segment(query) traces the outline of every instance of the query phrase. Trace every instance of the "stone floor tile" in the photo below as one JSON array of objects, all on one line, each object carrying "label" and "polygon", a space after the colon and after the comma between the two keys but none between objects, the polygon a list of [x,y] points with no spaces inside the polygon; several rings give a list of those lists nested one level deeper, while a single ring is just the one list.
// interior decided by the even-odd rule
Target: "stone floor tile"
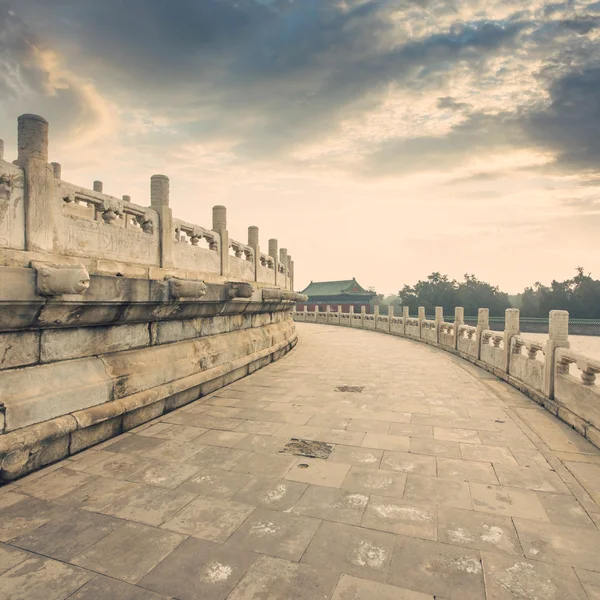
[{"label": "stone floor tile", "polygon": [[572,496],[568,496],[564,494],[538,493],[537,495],[551,523],[562,525],[577,527],[588,527],[593,526],[592,521],[579,502]]},{"label": "stone floor tile", "polygon": [[433,427],[428,425],[422,425],[407,423],[391,423],[389,433],[392,435],[405,436],[421,438],[433,438]]},{"label": "stone floor tile", "polygon": [[174,427],[174,425],[167,423],[162,422],[158,422],[151,425],[146,424],[136,428],[132,429],[129,433],[135,434],[141,436],[153,437],[157,435]]},{"label": "stone floor tile", "polygon": [[450,600],[485,600],[483,575],[479,551],[436,542],[401,536],[397,536],[396,543],[387,580],[391,584]]},{"label": "stone floor tile", "polygon": [[66,467],[72,470],[87,472],[89,468],[94,466],[113,456],[111,452],[101,450],[91,449],[70,457],[64,461]]},{"label": "stone floor tile", "polygon": [[19,486],[19,493],[21,493],[46,500],[51,500],[71,491],[94,479],[94,476],[73,470],[69,468],[65,467],[53,471],[44,476],[23,484]]},{"label": "stone floor tile", "polygon": [[21,563],[31,556],[28,552],[23,551],[6,544],[0,543],[0,575]]},{"label": "stone floor tile", "polygon": [[482,558],[486,584],[487,600],[586,600],[585,594],[572,568],[559,565],[527,560],[520,557],[515,557],[504,554],[493,554],[484,552]]},{"label": "stone floor tile", "polygon": [[407,475],[403,473],[386,470],[372,469],[362,467],[352,466],[341,487],[347,491],[367,495],[375,493],[381,496],[387,496],[399,498],[403,497]]},{"label": "stone floor tile", "polygon": [[255,435],[251,434],[235,444],[235,448],[258,453],[279,453],[290,440],[289,438],[272,436]]},{"label": "stone floor tile", "polygon": [[269,477],[255,477],[232,498],[234,501],[263,507],[274,510],[289,512],[304,493],[307,488],[307,484],[300,483]]},{"label": "stone floor tile", "polygon": [[512,427],[503,431],[488,432],[484,431],[479,431],[479,436],[483,444],[489,446],[505,447],[515,451],[532,451],[536,449],[534,445],[528,437],[520,431],[511,428],[515,426],[511,423],[507,423],[501,427],[507,428],[509,424]]},{"label": "stone floor tile", "polygon": [[306,414],[286,412],[273,412],[271,415],[270,421],[278,423],[284,423],[299,425],[303,425],[307,424],[310,419],[312,415],[310,414]]},{"label": "stone floor tile", "polygon": [[268,475],[280,478],[284,476],[292,467],[297,462],[297,458],[289,455],[281,454],[273,454],[253,453],[248,456],[238,463],[232,470],[234,472],[246,473],[258,475]]},{"label": "stone floor tile", "polygon": [[[64,508],[51,502],[31,497],[15,495],[19,501],[1,507],[0,514],[0,540],[5,542],[28,533],[40,527],[60,515],[64,512]],[[8,494],[2,497],[7,499]]]},{"label": "stone floor tile", "polygon": [[340,488],[350,468],[349,464],[306,458],[302,457],[287,473],[284,478],[290,480],[308,484]]},{"label": "stone floor tile", "polygon": [[570,490],[561,479],[556,472],[534,467],[523,467],[500,464],[496,464],[495,470],[501,485],[509,487],[521,488],[535,491],[568,494],[570,494]]},{"label": "stone floor tile", "polygon": [[305,423],[308,425],[324,428],[337,429],[347,429],[352,421],[350,418],[337,415],[314,415]]},{"label": "stone floor tile", "polygon": [[420,502],[417,503],[399,499],[372,495],[369,500],[368,504],[361,522],[362,527],[431,540],[437,540],[437,511],[435,506]]},{"label": "stone floor tile", "polygon": [[154,433],[154,438],[174,440],[186,442],[187,441],[193,441],[208,430],[207,428],[179,425],[171,425],[170,428]]},{"label": "stone floor tile", "polygon": [[255,507],[247,504],[208,497],[198,497],[185,507],[172,519],[162,525],[163,529],[191,535],[212,541],[223,542],[242,524],[253,511]]},{"label": "stone floor tile", "polygon": [[598,552],[600,548],[600,531],[552,524],[535,522],[524,519],[514,519],[515,524],[525,555],[529,559],[563,563],[573,566],[600,572],[600,556]]},{"label": "stone floor tile", "polygon": [[163,422],[180,425],[199,427],[214,430],[230,431],[234,429],[242,423],[243,419],[230,417],[209,415],[204,412],[199,414],[187,412],[176,412],[168,415],[163,418]]},{"label": "stone floor tile", "polygon": [[437,468],[438,476],[442,478],[493,484],[499,485],[499,482],[491,463],[480,462],[476,461],[438,457],[437,460]]},{"label": "stone floor tile", "polygon": [[434,600],[432,595],[413,591],[386,584],[363,579],[349,575],[342,574],[333,596],[332,600],[363,600],[367,599],[372,600]]},{"label": "stone floor tile", "polygon": [[479,419],[483,419],[496,420],[496,419],[509,421],[508,415],[503,409],[499,408],[468,408],[468,414],[470,418]]},{"label": "stone floor tile", "polygon": [[439,507],[438,514],[438,541],[471,548],[493,552],[502,552],[515,555],[522,555],[521,547],[512,520],[508,517],[504,517],[478,512],[447,507]]},{"label": "stone floor tile", "polygon": [[84,585],[88,581],[93,578],[95,574],[77,567],[43,557],[31,557],[0,576],[0,593],[3,600],[35,600],[41,598],[45,600],[63,600]]},{"label": "stone floor tile", "polygon": [[292,510],[294,514],[354,525],[359,525],[369,497],[359,493],[354,493],[335,488],[310,485]]},{"label": "stone floor tile", "polygon": [[327,429],[323,428],[319,433],[318,440],[326,442],[330,444],[340,444],[352,446],[360,446],[365,437],[365,432],[359,431],[349,431],[338,429]]},{"label": "stone floor tile", "polygon": [[185,540],[185,536],[137,523],[127,522],[83,552],[79,556],[72,560],[74,564],[117,579],[135,584],[145,575]]},{"label": "stone floor tile", "polygon": [[464,429],[440,427],[434,427],[434,439],[441,440],[459,442],[481,444],[477,431]]},{"label": "stone floor tile", "polygon": [[430,414],[430,408],[427,404],[420,402],[409,400],[400,400],[393,403],[393,411],[403,413]]},{"label": "stone floor tile", "polygon": [[410,438],[405,436],[387,435],[368,432],[361,444],[362,447],[376,449],[389,450],[408,451],[410,442]]},{"label": "stone floor tile", "polygon": [[326,571],[343,573],[384,582],[394,547],[394,534],[380,532],[344,524],[323,521],[301,560],[301,562],[325,569]]},{"label": "stone floor tile", "polygon": [[435,439],[415,438],[411,438],[410,443],[410,453],[438,456],[442,456],[452,458],[461,458],[458,442]]},{"label": "stone floor tile", "polygon": [[537,449],[533,450],[519,450],[513,449],[512,452],[519,466],[524,467],[532,467],[550,470],[554,470],[552,467],[544,457]]},{"label": "stone floor tile", "polygon": [[593,464],[600,464],[600,450],[598,450],[598,453],[592,454],[572,452],[554,452],[554,455],[559,459],[564,462],[583,462]]},{"label": "stone floor tile", "polygon": [[153,425],[142,433],[146,433],[146,435],[129,433],[119,436],[113,440],[109,440],[102,445],[102,450],[108,452],[119,453],[123,453],[131,455],[136,454],[140,455],[159,446],[163,443],[161,439],[154,439],[154,432],[151,436],[148,431],[153,432],[160,427],[164,430],[170,429],[174,425],[159,423]]},{"label": "stone floor tile", "polygon": [[352,418],[350,423],[347,427],[348,432],[349,431],[370,432],[382,434],[388,434],[390,427],[390,422],[376,420],[356,418]]},{"label": "stone floor tile", "polygon": [[469,486],[466,482],[416,474],[408,474],[404,499],[413,502],[423,502],[459,508],[471,509],[471,500]]},{"label": "stone floor tile", "polygon": [[76,509],[68,509],[56,518],[42,526],[22,536],[11,540],[11,544],[17,547],[61,561],[69,562],[83,551],[122,525],[123,521],[104,515]]},{"label": "stone floor tile", "polygon": [[136,472],[127,479],[131,481],[158,487],[169,489],[174,489],[187,480],[199,471],[200,467],[192,463],[178,463],[170,462],[154,461],[151,465]]},{"label": "stone floor tile", "polygon": [[475,511],[507,516],[518,517],[540,521],[549,522],[548,517],[536,493],[531,491],[514,489],[501,486],[488,485],[476,483],[470,483],[472,506]]},{"label": "stone floor tile", "polygon": [[193,477],[181,485],[178,489],[187,492],[218,498],[229,499],[245,486],[251,479],[250,475],[246,473],[240,473],[214,468],[206,468],[201,470]]},{"label": "stone floor tile", "polygon": [[460,449],[461,457],[466,460],[485,462],[491,462],[495,464],[505,464],[518,466],[517,462],[509,449],[501,446],[494,446],[470,444],[460,444]]},{"label": "stone floor tile", "polygon": [[579,482],[586,490],[598,505],[600,505],[600,464],[593,464],[581,462],[565,462],[564,464]]},{"label": "stone floor tile", "polygon": [[112,453],[109,457],[102,461],[86,469],[86,472],[112,479],[118,479],[125,480],[138,471],[151,465],[152,461],[139,455],[120,453]]},{"label": "stone floor tile", "polygon": [[383,454],[383,450],[369,449],[365,449],[353,446],[336,445],[328,459],[333,462],[339,462],[357,466],[365,467],[374,469],[378,468]]},{"label": "stone floor tile", "polygon": [[580,582],[585,590],[589,600],[600,600],[600,573],[596,572],[588,571],[581,569],[577,569],[575,570]]},{"label": "stone floor tile", "polygon": [[170,597],[174,596],[179,600],[224,600],[257,557],[254,553],[230,544],[222,544],[190,537],[178,547],[164,560],[153,569],[139,582],[139,586]]},{"label": "stone floor tile", "polygon": [[266,435],[272,435],[276,433],[276,431],[282,427],[282,423],[259,421],[251,420],[247,420],[234,429],[237,432]]},{"label": "stone floor tile", "polygon": [[287,514],[263,508],[257,508],[253,513],[237,530],[231,537],[231,543],[250,550],[275,557],[299,561],[322,521],[317,519]]},{"label": "stone floor tile", "polygon": [[107,506],[102,512],[119,518],[154,526],[158,526],[169,519],[182,508],[195,498],[196,494],[178,490],[171,490],[148,486],[141,486],[137,489],[122,494]]},{"label": "stone floor tile", "polygon": [[307,565],[273,557],[260,555],[230,595],[227,600],[329,600],[338,579],[338,573],[334,573]]},{"label": "stone floor tile", "polygon": [[250,454],[249,450],[240,449],[218,446],[206,446],[184,463],[199,468],[217,468],[225,470],[230,470],[242,460]]},{"label": "stone floor tile", "polygon": [[206,416],[226,417],[236,417],[245,410],[240,407],[234,406],[208,406],[203,412]]},{"label": "stone floor tile", "polygon": [[170,595],[169,597],[114,579],[101,575],[96,575],[94,578],[82,587],[74,594],[69,596],[68,600],[170,600]]},{"label": "stone floor tile", "polygon": [[249,435],[245,433],[239,433],[231,431],[226,431],[212,430],[207,432],[195,440],[203,444],[207,445],[228,447],[232,447],[236,446]]},{"label": "stone floor tile", "polygon": [[381,469],[409,473],[416,473],[434,476],[436,475],[436,459],[432,456],[414,454],[407,452],[403,452],[385,451],[381,463]]},{"label": "stone floor tile", "polygon": [[75,490],[57,498],[53,501],[62,505],[76,507],[95,512],[103,512],[123,495],[131,493],[141,487],[141,484],[126,481],[110,480],[103,478],[98,478]]},{"label": "stone floor tile", "polygon": [[153,460],[159,460],[169,462],[182,462],[187,460],[203,449],[206,442],[202,441],[205,435],[209,435],[213,431],[209,431],[200,435],[192,441],[170,440],[165,440],[157,447],[144,453],[142,458]]}]

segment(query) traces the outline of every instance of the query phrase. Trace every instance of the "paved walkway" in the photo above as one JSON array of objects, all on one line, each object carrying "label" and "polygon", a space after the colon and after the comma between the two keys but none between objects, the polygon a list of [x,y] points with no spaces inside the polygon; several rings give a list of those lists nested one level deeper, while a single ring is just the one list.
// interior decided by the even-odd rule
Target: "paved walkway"
[{"label": "paved walkway", "polygon": [[[599,600],[600,592],[600,452],[515,390],[455,357],[419,343],[371,332],[299,323],[301,342],[290,356],[206,398],[0,490],[0,598],[7,599],[214,600],[433,600],[510,600]],[[326,444],[292,443],[288,452],[304,449],[327,458],[310,458],[282,452],[293,438]]]}]

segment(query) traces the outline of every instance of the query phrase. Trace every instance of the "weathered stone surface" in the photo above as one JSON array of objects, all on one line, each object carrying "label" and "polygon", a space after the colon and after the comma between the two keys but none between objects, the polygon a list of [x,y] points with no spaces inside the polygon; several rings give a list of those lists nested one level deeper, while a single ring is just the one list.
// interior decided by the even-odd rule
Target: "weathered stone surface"
[{"label": "weathered stone surface", "polygon": [[41,335],[41,362],[51,362],[120,351],[148,345],[150,341],[149,329],[147,324],[132,324],[115,326],[58,330],[42,330]]},{"label": "weathered stone surface", "polygon": [[7,431],[21,428],[78,410],[107,402],[112,399],[112,386],[102,361],[96,358],[89,358],[50,365],[35,366],[4,372],[0,378],[0,395],[6,407],[6,425]]},{"label": "weathered stone surface", "polygon": [[40,333],[35,331],[24,331],[17,333],[0,333],[0,370],[30,365],[38,362],[40,352],[39,343]]}]

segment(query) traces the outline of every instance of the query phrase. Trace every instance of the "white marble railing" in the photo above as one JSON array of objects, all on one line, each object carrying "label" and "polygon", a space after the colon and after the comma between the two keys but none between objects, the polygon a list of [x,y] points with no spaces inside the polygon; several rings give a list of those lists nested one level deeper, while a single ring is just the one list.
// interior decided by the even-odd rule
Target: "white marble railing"
[{"label": "white marble railing", "polygon": [[596,446],[600,448],[600,387],[596,378],[600,371],[600,362],[573,352],[569,349],[568,332],[568,311],[550,311],[548,340],[544,343],[528,339],[519,332],[519,310],[507,309],[505,317],[505,330],[500,332],[489,329],[489,309],[479,309],[477,326],[464,324],[464,311],[462,307],[456,307],[454,323],[443,321],[443,309],[436,307],[436,319],[426,319],[424,309],[420,306],[418,318],[410,317],[405,307],[402,317],[394,316],[392,307],[386,316],[379,314],[377,306],[373,315],[344,313],[339,306],[337,312],[332,312],[328,306],[326,311],[293,311],[294,321],[325,323],[363,329],[371,329],[394,335],[418,340],[455,354],[489,371],[521,390],[578,431]]},{"label": "white marble railing", "polygon": [[104,193],[102,181],[95,181],[91,190],[62,180],[61,164],[48,162],[48,122],[38,115],[21,115],[18,126],[18,158],[11,163],[5,161],[0,151],[0,200],[6,204],[5,218],[0,220],[0,249],[7,258],[2,263],[9,266],[27,266],[30,260],[50,260],[70,264],[78,260],[91,273],[161,279],[172,276],[189,279],[205,279],[219,284],[229,280],[258,283],[293,291],[293,261],[285,248],[279,249],[277,240],[270,239],[268,255],[260,253],[258,227],[248,227],[248,243],[241,242],[228,237],[226,207],[214,206],[212,227],[203,227],[174,217],[170,205],[170,183],[166,175],[153,175],[150,180],[150,206],[135,205],[127,194],[120,198]]}]

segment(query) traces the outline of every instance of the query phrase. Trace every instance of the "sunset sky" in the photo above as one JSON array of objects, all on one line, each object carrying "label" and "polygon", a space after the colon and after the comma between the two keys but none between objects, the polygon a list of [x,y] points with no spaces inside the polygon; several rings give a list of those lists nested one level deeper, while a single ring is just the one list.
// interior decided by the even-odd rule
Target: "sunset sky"
[{"label": "sunset sky", "polygon": [[259,225],[262,250],[272,236],[295,258],[297,290],[312,281],[355,278],[382,293],[393,293],[436,270],[458,279],[468,272],[513,294],[530,284],[571,277],[579,264],[600,279],[600,2],[541,2],[537,0],[17,0],[0,3],[0,138],[5,139],[7,161],[16,158],[16,118],[23,113],[38,113],[50,121],[50,160],[61,162],[63,179],[90,187],[99,178],[110,195],[130,194],[134,203],[149,205],[149,178],[155,172],[171,178],[171,203],[175,216],[210,227],[212,205],[227,205],[230,236],[245,241],[248,225]]}]

